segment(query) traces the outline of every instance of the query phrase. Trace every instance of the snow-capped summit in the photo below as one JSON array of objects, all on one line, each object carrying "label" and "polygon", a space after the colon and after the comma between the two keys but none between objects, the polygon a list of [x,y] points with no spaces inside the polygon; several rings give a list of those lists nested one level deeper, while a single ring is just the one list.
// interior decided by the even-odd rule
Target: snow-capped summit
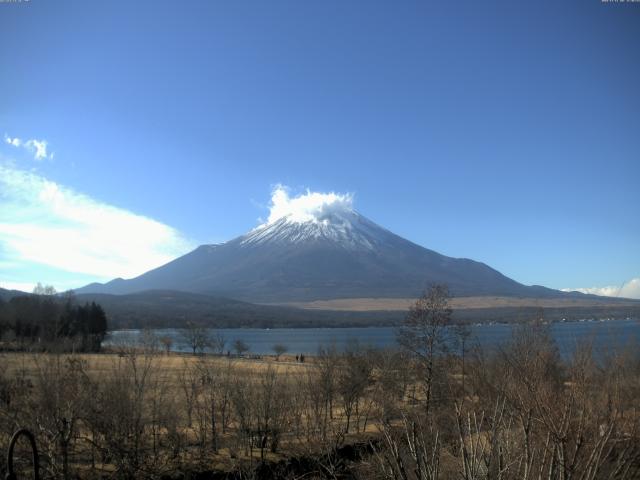
[{"label": "snow-capped summit", "polygon": [[277,185],[272,194],[272,202],[268,220],[249,232],[241,238],[240,244],[246,246],[255,246],[263,244],[276,243],[281,245],[308,244],[324,244],[350,250],[364,249],[371,250],[386,242],[393,234],[377,225],[355,211],[353,207],[353,195],[349,194],[310,192],[291,198],[285,188]]},{"label": "snow-capped summit", "polygon": [[270,243],[291,244],[297,244],[319,242],[327,242],[346,249],[372,249],[388,240],[391,233],[375,224],[353,210],[344,210],[325,213],[321,216],[298,221],[290,214],[280,218],[271,223],[261,225],[243,236],[240,241],[241,245],[253,246]]}]

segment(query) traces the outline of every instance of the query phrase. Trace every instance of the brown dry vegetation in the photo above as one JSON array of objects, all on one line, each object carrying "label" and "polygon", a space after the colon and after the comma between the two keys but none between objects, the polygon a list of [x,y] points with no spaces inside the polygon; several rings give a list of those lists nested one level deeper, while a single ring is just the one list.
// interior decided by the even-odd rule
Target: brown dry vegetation
[{"label": "brown dry vegetation", "polygon": [[[599,298],[553,298],[549,299],[508,297],[484,296],[480,297],[455,297],[450,300],[451,307],[455,309],[478,309],[511,307],[515,308],[530,307],[554,308],[589,307],[621,307],[628,306],[637,307],[639,303],[633,300],[626,301],[622,299],[611,300],[603,297]],[[343,299],[321,300],[306,302],[294,302],[273,304],[313,310],[346,311],[405,311],[415,303],[415,298],[347,298]]]},{"label": "brown dry vegetation", "polygon": [[[425,302],[412,310],[406,326],[422,328],[417,336],[404,336],[405,351],[380,351],[353,349],[343,353],[328,349],[300,364],[290,357],[254,359],[168,354],[147,344],[103,354],[0,353],[0,448],[5,449],[12,430],[25,426],[35,433],[42,456],[42,471],[44,478],[188,478],[192,473],[217,470],[243,472],[242,478],[353,478],[420,480],[427,479],[543,479],[548,480],[638,478],[640,473],[640,360],[637,349],[595,355],[587,344],[578,348],[573,358],[562,361],[543,324],[521,327],[509,343],[494,351],[463,348],[460,356],[442,350],[438,331],[446,319],[446,303]],[[284,470],[270,476],[257,473],[256,466],[279,459],[316,458],[306,472]],[[371,454],[355,462],[344,462],[335,453],[340,446],[369,441]],[[439,308],[444,315],[424,316]],[[464,330],[455,333],[465,340]]]},{"label": "brown dry vegetation", "polygon": [[257,462],[310,454],[319,455],[372,428],[372,400],[364,400],[364,392],[371,387],[371,368],[363,353],[352,369],[333,351],[301,363],[295,362],[293,357],[269,358],[257,360],[198,355],[165,354],[159,350],[136,346],[108,354],[0,353],[0,448],[5,449],[12,431],[25,426],[35,433],[43,456],[43,476],[53,478],[93,477],[150,478],[180,472],[250,468]]}]

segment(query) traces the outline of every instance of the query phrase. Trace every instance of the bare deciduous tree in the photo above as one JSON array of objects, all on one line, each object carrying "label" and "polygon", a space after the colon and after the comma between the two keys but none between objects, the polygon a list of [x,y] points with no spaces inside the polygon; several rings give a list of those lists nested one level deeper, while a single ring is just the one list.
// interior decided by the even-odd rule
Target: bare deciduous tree
[{"label": "bare deciduous tree", "polygon": [[288,351],[288,347],[284,344],[278,343],[279,344],[275,344],[272,348],[276,356],[276,361],[279,361],[280,356],[287,352]]},{"label": "bare deciduous tree", "polygon": [[167,355],[170,353],[174,342],[173,338],[169,335],[165,335],[161,337],[160,337],[159,341],[163,346]]},{"label": "bare deciduous tree", "polygon": [[[350,352],[345,355],[337,373],[337,390],[342,401],[342,405],[346,420],[345,427],[345,433],[349,433],[352,419],[354,412],[357,420],[360,402],[371,380],[371,363],[364,353],[360,352]],[[356,428],[358,431],[359,427],[356,423]]]},{"label": "bare deciduous tree", "polygon": [[449,305],[449,295],[448,288],[443,285],[433,285],[419,298],[411,308],[398,334],[398,342],[418,359],[422,372],[422,377],[425,393],[425,408],[428,413],[431,404],[434,384],[435,362],[437,356],[446,352],[449,333],[447,329],[450,325],[452,311]]},{"label": "bare deciduous tree", "polygon": [[240,339],[236,339],[233,343],[233,348],[238,356],[243,356],[245,353],[249,352],[250,348],[247,343]]},{"label": "bare deciduous tree", "polygon": [[195,323],[191,322],[187,322],[185,327],[182,331],[182,337],[185,342],[191,349],[193,354],[202,354],[207,347],[210,346],[210,340],[208,332],[206,328]]},{"label": "bare deciduous tree", "polygon": [[216,332],[216,334],[211,336],[211,347],[216,354],[221,355],[224,353],[225,346],[227,342],[225,336],[220,332]]}]

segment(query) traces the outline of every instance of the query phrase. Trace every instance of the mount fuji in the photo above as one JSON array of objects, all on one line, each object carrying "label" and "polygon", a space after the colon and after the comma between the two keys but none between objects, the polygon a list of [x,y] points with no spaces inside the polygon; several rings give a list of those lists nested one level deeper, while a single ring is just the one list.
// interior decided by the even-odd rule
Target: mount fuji
[{"label": "mount fuji", "polygon": [[257,303],[278,303],[355,298],[415,298],[431,283],[446,283],[454,296],[486,296],[544,298],[566,297],[570,294],[538,286],[524,286],[483,263],[468,259],[447,257],[409,241],[389,231],[356,212],[349,201],[319,202],[303,211],[286,212],[239,237],[222,244],[204,245],[162,266],[129,280],[116,279],[104,284],[92,283],[76,291],[82,293],[129,294],[149,290],[170,290],[227,297]]}]

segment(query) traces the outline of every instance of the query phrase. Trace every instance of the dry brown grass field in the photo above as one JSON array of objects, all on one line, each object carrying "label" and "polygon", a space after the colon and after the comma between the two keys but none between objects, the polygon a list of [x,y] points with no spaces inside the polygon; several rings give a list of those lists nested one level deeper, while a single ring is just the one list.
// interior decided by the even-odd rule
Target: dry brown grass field
[{"label": "dry brown grass field", "polygon": [[[413,352],[362,350],[348,352],[324,351],[300,364],[293,356],[240,358],[168,353],[141,345],[98,354],[38,353],[21,352],[0,353],[0,451],[6,448],[9,436],[16,428],[26,427],[35,433],[41,453],[43,478],[188,478],[198,472],[234,472],[243,478],[462,479],[500,478],[505,479],[537,478],[551,480],[618,478],[633,479],[640,475],[640,359],[633,349],[597,359],[586,344],[571,359],[561,360],[544,325],[523,327],[510,343],[493,352],[474,351],[458,356],[427,349]],[[368,445],[365,456],[346,461],[336,453],[351,445]],[[259,465],[285,465],[286,469],[257,474]],[[305,459],[305,471],[290,470],[293,459]]]},{"label": "dry brown grass field", "polygon": [[[223,356],[195,355],[171,352],[170,354],[158,353],[153,355],[155,367],[162,370],[164,376],[175,381],[185,370],[204,362],[211,366],[218,368],[224,368],[231,364],[237,375],[258,375],[271,368],[277,373],[296,374],[306,371],[308,367],[313,365],[313,356],[303,363],[296,362],[293,356],[282,356],[278,362],[274,356],[263,356],[259,359],[233,357],[229,359]],[[82,361],[87,367],[86,371],[88,375],[96,377],[110,374],[116,366],[124,361],[125,355],[112,351],[103,353],[59,354],[14,352],[10,353],[0,353],[5,375],[13,375],[19,372],[32,380],[36,375],[39,365],[61,355],[65,358],[76,358]],[[145,355],[141,350],[138,355]]]},{"label": "dry brown grass field", "polygon": [[[627,301],[623,299],[614,301],[608,300],[604,297],[579,299],[573,298],[549,299],[530,298],[481,296],[479,297],[455,297],[450,300],[450,304],[453,309],[479,309],[512,307],[516,308],[527,307],[553,308],[588,307],[611,307],[638,306],[638,302],[631,300]],[[305,302],[294,302],[275,304],[315,310],[354,311],[406,311],[415,302],[415,298],[348,298],[344,299],[320,300]]]},{"label": "dry brown grass field", "polygon": [[[307,357],[304,363],[296,362],[294,356],[263,356],[259,359],[180,354],[131,348],[125,351],[98,354],[0,353],[0,393],[11,399],[0,410],[0,447],[5,447],[12,430],[25,425],[35,432],[39,443],[48,451],[56,449],[57,438],[65,434],[55,429],[63,419],[74,423],[69,443],[74,445],[66,469],[84,477],[111,476],[130,477],[134,471],[143,476],[194,469],[234,471],[263,460],[273,462],[294,456],[321,454],[334,444],[333,435],[338,434],[341,442],[354,442],[367,438],[366,432],[375,432],[375,425],[358,415],[356,420],[350,418],[350,432],[344,429],[344,415],[335,392],[328,392],[337,398],[319,400],[323,389],[317,382],[320,367],[317,359]],[[46,471],[51,477],[64,476],[61,466],[50,460]],[[119,451],[113,443],[122,443],[142,458],[131,460],[129,451]],[[121,416],[119,418],[97,419],[95,415]],[[317,409],[314,415],[307,410],[313,403]],[[70,382],[82,384],[83,392]],[[117,429],[116,438],[107,438]]]}]

